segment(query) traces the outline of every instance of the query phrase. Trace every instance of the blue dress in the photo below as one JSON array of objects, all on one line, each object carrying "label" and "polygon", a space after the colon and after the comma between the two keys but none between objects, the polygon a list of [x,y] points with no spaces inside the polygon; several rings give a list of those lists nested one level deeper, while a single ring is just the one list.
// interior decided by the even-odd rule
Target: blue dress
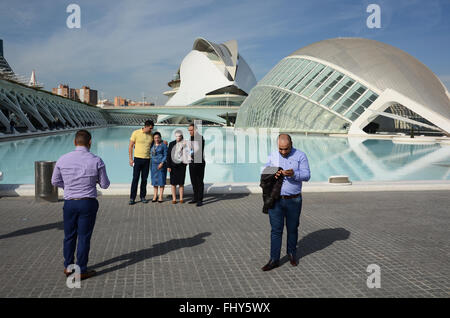
[{"label": "blue dress", "polygon": [[[168,148],[163,142],[159,145],[153,144],[150,150],[151,154],[151,180],[153,186],[166,186],[167,166],[166,162],[167,156],[167,152]],[[163,167],[158,171],[158,165],[162,162],[164,163]]]}]

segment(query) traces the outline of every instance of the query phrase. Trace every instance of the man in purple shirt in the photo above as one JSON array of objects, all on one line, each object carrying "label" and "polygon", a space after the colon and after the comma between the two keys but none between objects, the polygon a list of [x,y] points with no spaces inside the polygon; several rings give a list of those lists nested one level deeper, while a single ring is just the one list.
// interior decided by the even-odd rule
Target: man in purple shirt
[{"label": "man in purple shirt", "polygon": [[106,171],[105,165],[101,158],[95,155],[90,152],[91,144],[91,134],[85,130],[80,130],[76,133],[74,142],[75,146],[75,150],[60,157],[55,166],[51,181],[53,185],[64,189],[64,204],[63,208],[64,230],[64,241],[63,245],[64,265],[64,273],[68,276],[73,273],[67,270],[68,266],[74,263],[74,257],[76,244],[78,238],[77,255],[77,264],[80,268],[80,276],[82,280],[96,275],[94,270],[88,271],[87,266],[90,247],[90,242],[99,206],[97,199],[97,194],[96,185],[97,183],[104,189],[108,188],[110,184]]},{"label": "man in purple shirt", "polygon": [[280,194],[281,198],[275,201],[273,208],[269,209],[269,215],[271,227],[271,253],[269,262],[261,270],[268,271],[279,266],[279,262],[282,242],[282,236],[284,225],[286,222],[287,234],[287,253],[292,266],[297,266],[296,249],[298,237],[298,231],[300,216],[302,205],[302,197],[301,193],[302,187],[302,182],[310,180],[310,170],[308,160],[304,152],[292,147],[292,142],[291,137],[287,134],[280,134],[278,138],[278,150],[270,154],[266,167],[270,166],[283,168],[276,173],[275,178],[283,177],[283,181]]}]

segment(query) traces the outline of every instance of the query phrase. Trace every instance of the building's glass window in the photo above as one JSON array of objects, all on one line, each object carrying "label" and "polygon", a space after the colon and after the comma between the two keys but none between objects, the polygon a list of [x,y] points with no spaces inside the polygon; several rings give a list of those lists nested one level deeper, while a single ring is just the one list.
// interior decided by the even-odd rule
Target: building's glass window
[{"label": "building's glass window", "polygon": [[296,63],[291,66],[291,69],[287,71],[285,78],[279,86],[284,88],[288,86],[289,84],[294,78],[309,62],[310,61],[304,60],[300,60],[293,59],[294,61],[296,60]]},{"label": "building's glass window", "polygon": [[328,67],[326,67],[311,83],[302,93],[302,95],[309,97],[332,75],[334,71]]},{"label": "building's glass window", "polygon": [[292,67],[297,64],[298,60],[297,62],[295,59],[288,59],[288,61],[284,66],[283,70],[281,70],[275,76],[268,84],[276,86],[279,86],[285,79]]},{"label": "building's glass window", "polygon": [[297,86],[303,79],[317,64],[317,63],[311,61],[311,62],[307,64],[303,70],[297,74],[289,84],[287,88],[290,90],[294,90],[292,89]]},{"label": "building's glass window", "polygon": [[366,90],[366,87],[360,84],[356,84],[349,90],[337,105],[336,105],[332,108],[337,112],[341,114],[343,114],[354,104],[356,100],[358,100],[361,96]]},{"label": "building's glass window", "polygon": [[322,104],[327,106],[328,107],[332,107],[333,104],[342,97],[345,92],[355,83],[355,81],[347,77],[345,77],[343,81],[342,81],[338,84],[336,86],[325,98],[321,103]]},{"label": "building's glass window", "polygon": [[368,90],[364,96],[354,105],[352,107],[344,116],[348,118],[352,121],[356,120],[365,110],[367,108],[375,101],[378,96],[378,95],[369,90]]},{"label": "building's glass window", "polygon": [[335,85],[343,79],[344,75],[338,72],[335,72],[323,85],[320,89],[311,96],[312,99],[318,102],[327,94],[332,90]]},{"label": "building's glass window", "polygon": [[312,71],[308,73],[308,74],[293,90],[298,93],[301,93],[302,90],[310,84],[325,67],[324,65],[318,64]]}]

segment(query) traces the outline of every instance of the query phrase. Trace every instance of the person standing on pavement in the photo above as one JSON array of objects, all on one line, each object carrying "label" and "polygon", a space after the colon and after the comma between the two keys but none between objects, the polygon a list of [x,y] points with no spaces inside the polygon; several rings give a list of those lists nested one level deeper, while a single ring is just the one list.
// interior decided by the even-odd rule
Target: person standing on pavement
[{"label": "person standing on pavement", "polygon": [[[163,196],[166,183],[167,171],[167,166],[166,162],[167,158],[167,146],[162,140],[160,132],[155,132],[153,136],[154,136],[154,142],[151,148],[151,180],[154,187],[154,193],[152,202],[156,202],[163,203]],[[159,187],[159,198],[157,201],[158,189]]]},{"label": "person standing on pavement", "polygon": [[264,271],[269,271],[279,266],[282,241],[282,235],[285,223],[287,230],[287,254],[292,266],[297,266],[298,262],[296,254],[298,235],[298,230],[302,205],[302,182],[310,180],[310,170],[308,160],[305,153],[297,149],[293,148],[291,137],[287,134],[280,134],[278,138],[278,150],[270,154],[265,167],[279,167],[282,169],[275,173],[275,178],[283,177],[283,182],[281,187],[280,198],[274,202],[274,206],[268,210],[271,227],[271,238],[270,261],[261,269]]},{"label": "person standing on pavement", "polygon": [[194,124],[190,124],[188,129],[190,136],[190,157],[189,170],[191,182],[193,190],[193,199],[188,203],[199,206],[203,206],[204,182],[204,178],[205,168],[206,164],[204,158],[204,150],[205,142],[203,137],[198,132],[197,128]]},{"label": "person standing on pavement", "polygon": [[170,174],[170,180],[172,195],[172,203],[175,204],[177,203],[176,198],[176,188],[178,184],[179,190],[180,204],[184,203],[183,197],[184,193],[184,185],[185,181],[186,167],[188,162],[186,154],[187,146],[182,133],[179,129],[175,133],[175,140],[169,143],[167,159],[167,164],[168,170]]},{"label": "person standing on pavement", "polygon": [[[133,131],[130,139],[129,148],[129,163],[132,168],[133,166],[133,177],[131,186],[129,206],[135,204],[135,200],[137,195],[137,191],[139,180],[141,178],[140,195],[141,202],[148,203],[148,200],[145,198],[147,193],[147,183],[150,167],[150,148],[153,141],[153,137],[152,132],[154,125],[153,121],[147,120],[142,128]],[[134,150],[134,158],[133,155],[133,148]]]},{"label": "person standing on pavement", "polygon": [[64,273],[67,277],[72,274],[67,268],[74,263],[75,248],[78,240],[77,253],[77,264],[80,269],[80,279],[86,279],[97,274],[94,270],[87,271],[88,258],[90,249],[90,242],[94,227],[99,204],[96,198],[97,196],[96,184],[98,183],[102,189],[107,189],[110,184],[106,171],[105,165],[102,159],[90,152],[91,144],[91,134],[85,130],[80,130],[76,133],[74,142],[75,146],[75,150],[60,157],[56,163],[52,176],[51,182],[53,185],[64,189],[64,203],[63,208],[64,230],[63,252],[64,258]]}]

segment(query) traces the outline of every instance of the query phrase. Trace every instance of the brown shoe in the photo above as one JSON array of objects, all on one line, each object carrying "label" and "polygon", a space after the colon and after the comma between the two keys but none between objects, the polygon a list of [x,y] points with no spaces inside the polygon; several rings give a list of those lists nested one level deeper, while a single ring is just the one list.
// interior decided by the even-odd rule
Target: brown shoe
[{"label": "brown shoe", "polygon": [[83,280],[87,279],[96,275],[96,271],[94,270],[90,270],[85,273],[81,273],[80,275],[80,279]]},{"label": "brown shoe", "polygon": [[70,271],[66,270],[68,269],[64,269],[64,273],[67,277],[74,273],[73,269],[72,271]]},{"label": "brown shoe", "polygon": [[262,268],[262,271],[269,271],[273,269],[278,267],[279,265],[279,261],[275,261],[271,260]]},{"label": "brown shoe", "polygon": [[178,202],[176,200],[172,200],[172,204],[176,204]]},{"label": "brown shoe", "polygon": [[179,203],[182,204],[185,202],[182,200],[180,200]]},{"label": "brown shoe", "polygon": [[290,262],[290,264],[293,266],[297,266],[298,264],[297,260],[296,259],[295,255],[289,254],[288,255]]}]

